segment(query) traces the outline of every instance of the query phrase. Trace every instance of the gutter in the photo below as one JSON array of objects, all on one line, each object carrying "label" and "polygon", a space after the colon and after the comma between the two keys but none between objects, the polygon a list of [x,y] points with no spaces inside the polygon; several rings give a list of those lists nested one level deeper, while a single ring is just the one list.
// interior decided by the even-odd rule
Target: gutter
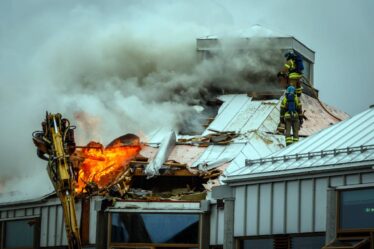
[{"label": "gutter", "polygon": [[354,171],[360,169],[368,169],[369,173],[370,171],[374,172],[373,168],[374,160],[369,160],[367,161],[362,161],[354,163],[345,164],[337,165],[337,164],[325,166],[317,166],[310,168],[303,168],[284,171],[273,172],[269,172],[250,175],[243,175],[232,177],[226,178],[223,182],[230,185],[243,185],[249,182],[253,184],[253,181],[265,181],[270,179],[272,180],[285,178],[290,177],[306,176],[317,175],[323,173],[333,173],[331,172],[339,173],[343,171]]}]

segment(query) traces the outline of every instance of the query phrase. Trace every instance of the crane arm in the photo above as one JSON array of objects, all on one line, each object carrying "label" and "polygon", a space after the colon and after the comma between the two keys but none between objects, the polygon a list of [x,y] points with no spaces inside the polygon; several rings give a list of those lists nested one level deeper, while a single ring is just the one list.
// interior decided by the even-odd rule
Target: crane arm
[{"label": "crane arm", "polygon": [[74,152],[75,148],[74,133],[74,127],[70,126],[70,122],[66,119],[62,118],[61,114],[52,114],[47,112],[45,120],[42,124],[43,131],[37,131],[33,133],[33,141],[37,148],[37,155],[42,159],[48,161],[47,171],[56,192],[61,202],[63,209],[65,224],[67,239],[69,245],[69,249],[81,249],[80,235],[76,216],[75,201],[75,188],[77,172],[70,159],[70,155]]}]

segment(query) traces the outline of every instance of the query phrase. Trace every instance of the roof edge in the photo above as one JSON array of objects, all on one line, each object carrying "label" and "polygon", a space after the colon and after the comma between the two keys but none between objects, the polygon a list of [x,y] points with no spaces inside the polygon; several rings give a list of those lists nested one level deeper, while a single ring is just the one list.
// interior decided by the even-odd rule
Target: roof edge
[{"label": "roof edge", "polygon": [[33,204],[46,202],[47,199],[52,196],[56,194],[56,192],[54,191],[50,193],[42,196],[41,197],[27,200],[22,200],[11,202],[0,203],[0,208],[12,206],[20,206],[22,205]]},{"label": "roof edge", "polygon": [[366,168],[371,170],[374,172],[373,168],[374,160],[369,160],[363,161],[353,163],[335,164],[328,165],[324,166],[319,166],[309,167],[294,169],[286,170],[275,172],[269,172],[261,173],[250,175],[251,174],[243,175],[239,175],[226,178],[223,182],[230,185],[243,185],[249,182],[256,181],[280,179],[284,178],[301,176],[304,175],[316,175],[322,173],[326,173],[335,172],[338,170],[345,171],[361,169],[365,169]]}]

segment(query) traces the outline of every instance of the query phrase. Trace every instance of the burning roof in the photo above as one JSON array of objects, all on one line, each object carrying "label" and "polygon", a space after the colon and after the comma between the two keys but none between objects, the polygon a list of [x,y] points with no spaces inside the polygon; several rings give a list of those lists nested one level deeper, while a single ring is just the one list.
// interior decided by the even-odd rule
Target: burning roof
[{"label": "burning roof", "polygon": [[[118,186],[114,191],[108,190],[109,194],[132,199],[158,200],[162,199],[177,200],[205,198],[205,192],[222,183],[219,178],[244,166],[244,161],[249,158],[253,159],[265,156],[284,147],[284,140],[283,135],[277,133],[280,99],[262,100],[257,100],[245,94],[222,95],[218,99],[223,102],[216,116],[201,135],[189,136],[177,136],[170,130],[159,129],[150,135],[149,143],[143,144],[140,154],[129,163],[133,173],[127,175],[131,180],[126,180],[129,185],[123,184]],[[307,136],[338,121],[321,109],[317,100],[305,95],[301,99],[308,118],[305,122],[300,134]],[[328,107],[336,115],[343,119],[348,118],[346,114]]]},{"label": "burning roof", "polygon": [[[161,128],[150,134],[147,143],[143,143],[134,135],[125,135],[115,140],[105,147],[99,144],[91,143],[85,148],[79,150],[73,159],[77,164],[81,163],[81,169],[79,173],[77,191],[83,194],[108,196],[129,199],[156,200],[200,200],[206,198],[206,192],[215,186],[221,184],[220,178],[243,167],[246,159],[254,159],[266,156],[284,147],[284,136],[276,132],[279,119],[279,113],[280,99],[259,100],[245,94],[231,94],[218,97],[222,104],[219,108],[217,115],[210,123],[202,134],[191,136],[177,135],[172,131]],[[303,95],[301,98],[307,118],[299,134],[306,136],[325,128],[338,121],[323,110],[316,99]],[[349,116],[332,108],[326,107],[342,120]],[[7,196],[3,196],[2,202],[7,201]],[[115,159],[114,154],[118,154]]]}]

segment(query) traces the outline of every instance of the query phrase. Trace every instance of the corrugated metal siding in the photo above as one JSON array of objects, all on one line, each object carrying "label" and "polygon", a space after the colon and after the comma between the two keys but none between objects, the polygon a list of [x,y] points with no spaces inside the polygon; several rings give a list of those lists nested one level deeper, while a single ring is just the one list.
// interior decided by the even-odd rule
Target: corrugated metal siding
[{"label": "corrugated metal siding", "polygon": [[[298,206],[299,202],[299,181],[290,181],[286,182],[287,186],[286,191],[286,225],[285,223],[286,229],[286,233],[297,233],[298,231],[299,208]],[[275,207],[270,207],[273,208]]]},{"label": "corrugated metal siding", "polygon": [[[1,215],[1,220],[18,219],[26,219],[31,218],[40,217],[40,247],[53,246],[67,246],[67,242],[64,222],[62,206],[59,204],[59,200],[57,198],[53,199],[53,198],[45,202],[47,203],[25,206],[16,206],[4,207],[0,209]],[[81,211],[81,202],[76,203],[77,219],[80,225]],[[92,224],[94,224],[93,229],[96,233],[96,216]],[[95,243],[93,239],[93,244]]]},{"label": "corrugated metal siding", "polygon": [[[238,212],[238,211],[242,211],[241,208],[246,206],[246,205],[245,201],[247,200],[245,195],[246,193],[246,188],[247,187],[243,186],[235,189],[235,201],[234,214]],[[234,231],[234,235],[238,235],[235,232],[236,231],[239,233],[243,233],[245,226],[245,217],[246,213],[244,212],[240,219],[236,219],[234,223]]]},{"label": "corrugated metal siding", "polygon": [[216,204],[212,204],[214,205],[211,205],[210,220],[210,245],[221,245],[223,244],[224,230],[224,210],[222,209],[218,209]]},{"label": "corrugated metal siding", "polygon": [[[243,219],[245,222],[241,228],[242,233],[245,232],[251,234],[256,234],[258,233],[259,223],[259,217],[257,214],[259,211],[259,197],[258,199],[259,191],[259,187],[260,186],[257,185],[253,186],[248,186],[246,195],[244,195],[243,203],[249,200],[251,200],[252,201],[248,202],[245,210],[245,219]],[[235,214],[240,212],[241,207],[236,205],[235,204],[236,210]],[[234,234],[236,235],[235,231],[234,229]]]},{"label": "corrugated metal siding", "polygon": [[[41,207],[41,224],[40,245],[41,247],[48,246],[56,246],[67,245],[66,233],[65,229],[65,225],[62,206],[58,204],[54,205],[46,206]],[[76,205],[77,216],[78,224],[80,224],[81,216],[81,202],[77,202]]]},{"label": "corrugated metal siding", "polygon": [[270,184],[260,184],[260,189],[259,193],[261,197],[259,200],[259,220],[261,221],[259,224],[259,234],[261,235],[265,235],[271,233],[271,215],[272,211],[269,207],[273,206],[272,205],[272,184],[268,183]]},{"label": "corrugated metal siding", "polygon": [[314,188],[315,190],[314,194],[315,198],[314,207],[315,205],[314,212],[314,229],[317,231],[324,231],[325,229],[326,220],[327,198],[327,191],[326,191],[329,186],[329,178],[325,177],[327,178],[319,178],[315,180],[315,184]]},{"label": "corrugated metal siding", "polygon": [[95,204],[96,198],[91,198],[90,203],[90,213],[89,230],[89,243],[92,244],[96,244],[96,231],[97,225],[96,227],[97,221],[97,212],[95,209]]},{"label": "corrugated metal siding", "polygon": [[273,190],[272,201],[272,206],[277,207],[272,209],[272,233],[279,234],[284,233],[284,229],[285,211],[286,211],[285,206],[285,189],[286,185],[285,182],[277,182],[279,183],[274,183],[272,186]]},{"label": "corrugated metal siding", "polygon": [[356,173],[354,174],[315,178],[308,178],[296,180],[292,180],[254,184],[234,187],[235,193],[235,205],[234,236],[253,236],[292,233],[300,233],[325,232],[326,220],[326,205],[327,191],[328,187],[334,187],[346,185],[369,183],[374,183],[374,173]]}]

